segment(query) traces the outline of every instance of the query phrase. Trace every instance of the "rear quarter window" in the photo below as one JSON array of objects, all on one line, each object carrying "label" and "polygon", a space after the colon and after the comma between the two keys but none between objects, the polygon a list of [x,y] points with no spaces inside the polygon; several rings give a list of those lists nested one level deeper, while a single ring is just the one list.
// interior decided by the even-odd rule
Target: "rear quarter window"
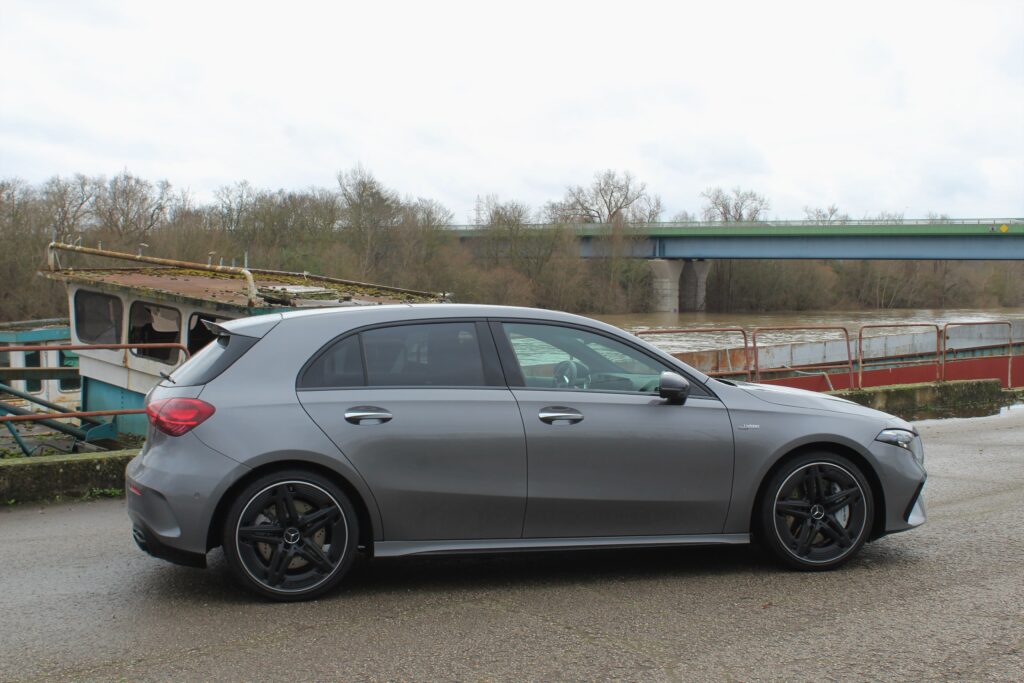
[{"label": "rear quarter window", "polygon": [[195,386],[209,383],[222,373],[260,340],[256,338],[239,335],[222,334],[204,347],[170,375],[176,386]]}]

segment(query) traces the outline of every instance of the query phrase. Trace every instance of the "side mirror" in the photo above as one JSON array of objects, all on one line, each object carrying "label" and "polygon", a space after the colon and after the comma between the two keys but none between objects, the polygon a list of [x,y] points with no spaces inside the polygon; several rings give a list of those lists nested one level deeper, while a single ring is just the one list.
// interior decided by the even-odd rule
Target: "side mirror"
[{"label": "side mirror", "polygon": [[676,373],[668,371],[661,372],[659,383],[659,396],[672,404],[684,404],[688,396],[690,389],[690,384],[688,380]]}]

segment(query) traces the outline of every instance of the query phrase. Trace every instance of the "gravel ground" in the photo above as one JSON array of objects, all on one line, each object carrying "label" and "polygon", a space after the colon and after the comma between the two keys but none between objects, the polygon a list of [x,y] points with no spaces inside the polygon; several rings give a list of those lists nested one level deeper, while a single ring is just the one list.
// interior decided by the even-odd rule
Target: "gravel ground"
[{"label": "gravel ground", "polygon": [[482,557],[378,560],[359,564],[342,590],[314,603],[279,605],[254,600],[231,586],[222,558],[214,554],[209,572],[176,567],[144,555],[131,544],[123,500],[48,506],[18,506],[0,511],[0,680],[236,680],[583,680],[606,679],[655,680],[1021,680],[1024,662],[1024,409],[998,417],[922,422],[930,480],[925,490],[930,521],[923,528],[874,542],[844,569],[819,575],[780,570],[754,548],[722,548],[603,551]]}]

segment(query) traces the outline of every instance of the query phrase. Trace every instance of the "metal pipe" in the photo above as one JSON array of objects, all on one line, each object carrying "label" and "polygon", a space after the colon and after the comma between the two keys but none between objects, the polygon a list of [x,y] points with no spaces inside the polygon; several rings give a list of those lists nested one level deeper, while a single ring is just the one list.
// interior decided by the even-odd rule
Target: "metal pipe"
[{"label": "metal pipe", "polygon": [[36,351],[59,350],[112,350],[135,349],[177,349],[183,352],[187,359],[190,355],[186,346],[180,343],[168,343],[145,343],[123,344],[94,344],[40,345],[6,346],[0,348],[4,351]]},{"label": "metal pipe", "polygon": [[[858,387],[863,389],[863,372],[865,365],[863,358],[863,334],[865,329],[908,327],[930,327],[935,329],[936,335],[936,380],[939,381],[942,377],[942,369],[944,362],[940,341],[941,335],[939,325],[928,323],[877,323],[860,325],[858,332],[857,358],[858,370]],[[893,363],[882,363],[876,365],[895,365],[900,364],[905,365],[924,364],[924,361],[905,361]]]},{"label": "metal pipe", "polygon": [[239,275],[245,277],[249,307],[257,305],[258,293],[252,273],[248,269],[219,265],[205,264],[120,252],[116,252],[55,242],[51,242],[48,246],[48,265],[50,270],[57,270],[55,251],[59,250],[117,259],[181,268]]},{"label": "metal pipe", "polygon": [[[64,406],[44,400],[28,393],[17,390],[5,384],[0,383],[0,393],[6,393],[11,395],[42,406],[58,412],[73,412]],[[103,421],[87,418],[84,420],[93,424],[101,424]]]},{"label": "metal pipe", "polygon": [[[848,358],[846,364],[848,368],[850,390],[856,387],[854,376],[853,357],[850,342],[849,332],[845,327],[824,325],[807,325],[803,326],[781,326],[759,327],[754,328],[752,332],[752,346],[754,361],[755,382],[760,382],[760,371],[757,341],[758,334],[763,332],[782,331],[829,330],[842,332],[846,345]],[[806,369],[828,369],[838,367],[834,364],[828,365],[809,365],[800,367]]]},{"label": "metal pipe", "polygon": [[[1007,376],[1007,388],[1013,388],[1012,366],[1013,356],[1013,332],[1012,323],[1007,320],[999,320],[997,321],[955,322],[947,322],[943,327],[942,335],[943,339],[942,360],[942,379],[945,380],[945,373],[946,359],[948,352],[948,334],[951,327],[995,325],[1001,326],[1006,324],[1007,328],[1007,353],[1006,357],[1008,361]],[[997,358],[1002,356],[991,356]]]},{"label": "metal pipe", "polygon": [[[727,332],[742,334],[744,352],[745,366],[742,372],[746,375],[748,382],[751,378],[750,355],[750,350],[748,340],[748,335],[745,329],[738,327],[709,327],[707,328],[680,328],[658,329],[637,330],[632,333],[637,336],[650,336],[660,334],[693,333],[708,333]],[[715,374],[739,374],[734,372],[718,373],[706,373],[712,376]],[[726,356],[731,366],[731,358],[726,349]]]},{"label": "metal pipe", "polygon": [[7,415],[0,415],[0,423],[6,423],[26,421],[35,421],[47,427],[66,434],[80,440],[85,440],[87,435],[85,430],[74,426],[55,421],[54,417],[60,419],[70,417],[78,417],[78,415],[61,413],[34,413],[0,401],[0,411],[11,413]]},{"label": "metal pipe", "polygon": [[[15,413],[14,415],[0,416],[0,423],[7,422],[38,421],[57,430],[72,434],[67,430],[68,426],[58,422],[49,422],[54,419],[96,417],[96,416],[142,414],[146,413],[145,409],[131,409],[88,411],[77,411],[65,413],[32,413],[0,402],[0,409]],[[85,439],[85,431],[76,430],[82,434],[79,438]]]}]

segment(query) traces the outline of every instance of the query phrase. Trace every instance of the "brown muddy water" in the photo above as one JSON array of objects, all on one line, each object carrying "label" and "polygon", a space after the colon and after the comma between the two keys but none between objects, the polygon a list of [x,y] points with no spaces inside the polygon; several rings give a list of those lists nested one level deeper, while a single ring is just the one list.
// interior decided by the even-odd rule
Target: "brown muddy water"
[{"label": "brown muddy water", "polygon": [[[846,328],[854,341],[858,328],[864,324],[899,323],[937,323],[973,321],[1024,320],[1024,308],[952,309],[901,309],[858,311],[817,311],[750,313],[674,313],[596,314],[592,317],[629,331],[678,328],[741,327],[749,331],[756,327],[817,325],[831,325]],[[731,333],[690,333],[657,335],[646,338],[650,342],[670,353],[742,346],[742,336]],[[841,338],[841,331],[806,330],[802,331],[758,335],[758,344],[812,341]],[[905,329],[871,329],[866,336],[912,332],[927,332],[927,328]]]}]

